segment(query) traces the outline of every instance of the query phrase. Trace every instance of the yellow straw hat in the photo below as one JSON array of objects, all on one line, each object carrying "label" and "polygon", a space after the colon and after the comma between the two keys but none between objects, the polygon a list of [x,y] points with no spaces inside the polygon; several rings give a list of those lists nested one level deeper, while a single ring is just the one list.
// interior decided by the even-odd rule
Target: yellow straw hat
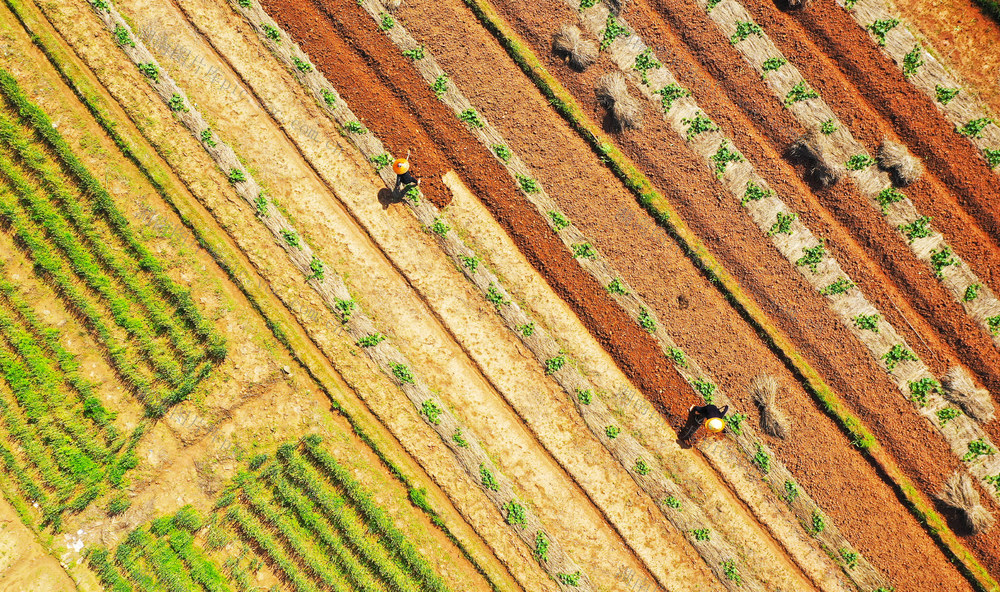
[{"label": "yellow straw hat", "polygon": [[408,160],[400,158],[401,159],[396,159],[393,163],[392,168],[395,174],[400,175],[404,174],[409,170],[410,166]]},{"label": "yellow straw hat", "polygon": [[724,430],[726,423],[723,419],[719,418],[711,418],[705,423],[706,427],[709,431],[718,433]]}]

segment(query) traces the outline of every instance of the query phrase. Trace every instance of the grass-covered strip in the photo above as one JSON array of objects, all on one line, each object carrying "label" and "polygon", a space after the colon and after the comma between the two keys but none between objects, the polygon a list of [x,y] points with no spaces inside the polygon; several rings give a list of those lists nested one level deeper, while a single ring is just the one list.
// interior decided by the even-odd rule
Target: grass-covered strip
[{"label": "grass-covered strip", "polygon": [[[72,149],[57,131],[45,112],[29,101],[12,76],[0,68],[0,92],[25,122],[32,127],[58,157],[61,165],[77,180],[81,193],[92,199],[94,212],[104,218],[111,228],[133,253],[140,268],[153,275],[157,287],[168,301],[172,303],[197,334],[206,344],[209,357],[218,361],[225,359],[226,347],[224,339],[217,333],[209,320],[204,318],[191,297],[190,292],[173,281],[166,273],[161,262],[144,246],[132,230],[128,221],[118,209],[113,199],[76,156]],[[113,135],[120,148],[126,148],[117,135]]]},{"label": "grass-covered strip", "polygon": [[743,290],[732,275],[721,265],[698,237],[677,214],[672,206],[630,159],[616,148],[612,140],[585,112],[572,94],[544,66],[524,39],[505,22],[488,0],[464,0],[483,25],[498,41],[554,108],[636,196],[652,217],[662,225],[678,243],[692,261],[776,353],[792,368],[801,382],[858,448],[884,472],[908,508],[944,551],[977,586],[983,589],[999,589],[994,579],[949,527],[927,496],[918,490],[859,419],[848,408],[802,355],[791,341]]}]

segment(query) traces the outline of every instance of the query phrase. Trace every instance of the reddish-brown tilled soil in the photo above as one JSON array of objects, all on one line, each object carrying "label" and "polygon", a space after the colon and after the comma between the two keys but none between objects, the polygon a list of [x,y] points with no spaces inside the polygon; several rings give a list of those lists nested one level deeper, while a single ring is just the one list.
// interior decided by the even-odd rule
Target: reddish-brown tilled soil
[{"label": "reddish-brown tilled soil", "polygon": [[662,410],[680,426],[680,414],[697,401],[692,391],[660,353],[656,342],[623,314],[602,286],[585,273],[518,190],[507,173],[435,96],[414,69],[361,8],[352,2],[282,2],[267,0],[262,5],[281,26],[293,36],[367,126],[385,142],[388,149],[399,155],[412,147],[415,172],[425,180],[422,188],[439,203],[446,200],[447,189],[440,189],[440,176],[453,167],[488,207],[536,268],[549,278],[558,295],[567,301],[637,386],[663,402]]},{"label": "reddish-brown tilled soil", "polygon": [[[721,187],[700,160],[650,107],[646,109],[644,130],[618,135],[618,144],[649,175],[711,249],[795,342],[834,388],[844,396],[925,492],[933,492],[960,463],[929,425],[913,413],[862,344],[841,326],[824,302],[797,274]],[[640,3],[627,15],[649,43],[658,46],[658,54],[773,185],[813,229],[830,240],[831,249],[851,275],[873,291],[874,300],[894,324],[906,330],[906,322],[893,306],[894,301],[908,318],[922,318],[905,304],[908,298],[880,269],[869,261],[848,232],[817,204],[815,198],[742,110],[670,33],[664,22]],[[840,445],[820,445],[821,437],[812,432],[776,446],[785,462],[852,539],[858,540],[864,551],[902,587],[943,585],[942,590],[953,587],[956,573],[942,561],[933,577],[930,570],[917,575],[897,560],[909,553],[881,529],[890,521],[870,524],[871,508],[897,505],[892,495],[880,501],[860,501],[856,492],[867,489],[857,474],[848,475],[844,440]],[[598,121],[604,116],[591,91],[597,78],[612,67],[603,57],[584,74],[575,73],[550,54],[550,35],[564,22],[576,22],[575,14],[560,2],[523,4],[507,1],[496,3],[500,11],[531,44],[538,55]],[[700,319],[685,317],[700,333],[681,338],[682,346],[709,365],[723,384],[746,384],[759,369],[757,360],[743,354],[744,344],[757,339],[707,313]],[[647,292],[640,278],[628,277],[664,318],[679,317],[680,304],[663,302]],[[825,422],[811,400],[796,401],[799,424],[812,428]],[[624,237],[609,219],[603,224],[625,250],[640,242],[633,233]],[[758,75],[742,80],[742,90],[751,95],[760,84]],[[729,391],[744,408],[753,408],[745,394],[731,387]],[[795,125],[789,116],[768,122],[774,127]],[[631,258],[647,267],[656,255],[635,256]],[[596,216],[614,211],[614,207],[593,208]],[[906,337],[920,347],[920,341],[908,330]],[[543,178],[552,193],[553,181]],[[574,217],[581,224],[581,208]],[[758,94],[759,101],[774,99]],[[601,197],[589,194],[586,202]]]}]

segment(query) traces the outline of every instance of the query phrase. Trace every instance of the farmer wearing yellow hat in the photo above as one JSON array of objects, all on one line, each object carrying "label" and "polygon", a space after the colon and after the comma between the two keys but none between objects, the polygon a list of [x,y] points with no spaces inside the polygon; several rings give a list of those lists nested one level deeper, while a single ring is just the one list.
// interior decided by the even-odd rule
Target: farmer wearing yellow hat
[{"label": "farmer wearing yellow hat", "polygon": [[703,425],[709,432],[716,433],[720,433],[725,429],[726,425],[725,416],[728,411],[728,405],[721,409],[711,403],[703,406],[692,406],[689,410],[689,417],[687,423],[679,436],[681,440],[689,440]]},{"label": "farmer wearing yellow hat", "polygon": [[393,192],[397,197],[411,185],[420,185],[420,180],[414,177],[410,170],[411,166],[409,162],[410,151],[408,150],[406,157],[397,159],[392,163],[393,172],[397,175],[396,183]]}]

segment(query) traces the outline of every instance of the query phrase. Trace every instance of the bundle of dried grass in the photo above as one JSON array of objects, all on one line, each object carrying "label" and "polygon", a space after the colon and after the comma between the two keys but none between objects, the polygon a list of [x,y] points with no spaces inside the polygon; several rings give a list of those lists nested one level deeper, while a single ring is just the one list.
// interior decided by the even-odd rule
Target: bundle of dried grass
[{"label": "bundle of dried grass", "polygon": [[807,166],[806,175],[821,187],[828,187],[838,182],[846,173],[846,167],[840,162],[835,160],[828,155],[831,153],[828,140],[818,127],[812,129],[789,147],[788,153],[791,158],[799,161]]},{"label": "bundle of dried grass", "polygon": [[642,127],[642,110],[639,101],[629,93],[626,80],[623,74],[618,71],[605,75],[600,78],[595,89],[598,101],[608,110],[618,130],[622,130],[626,128],[638,129]]},{"label": "bundle of dried grass", "polygon": [[942,491],[938,496],[941,501],[961,512],[966,523],[973,533],[982,533],[989,529],[994,523],[994,518],[981,503],[979,495],[974,486],[973,480],[967,473],[956,471],[946,482]]},{"label": "bundle of dried grass", "polygon": [[389,0],[385,5],[388,12],[394,14],[396,13],[401,6],[403,0]]},{"label": "bundle of dried grass", "polygon": [[580,29],[574,25],[563,23],[558,32],[553,35],[553,51],[566,60],[571,67],[578,71],[583,71],[597,60],[598,52],[598,47],[595,42],[585,39]]},{"label": "bundle of dried grass", "polygon": [[759,407],[761,427],[764,432],[772,436],[784,439],[790,432],[790,421],[782,410],[778,407],[777,398],[779,387],[776,378],[763,374],[756,377],[749,386],[755,404]]},{"label": "bundle of dried grass", "polygon": [[884,139],[878,150],[877,159],[880,168],[890,173],[896,185],[905,186],[914,182],[922,176],[924,169],[921,161],[911,154],[905,146],[899,143]]},{"label": "bundle of dried grass", "polygon": [[952,366],[942,377],[942,384],[944,388],[943,397],[960,407],[967,415],[980,422],[984,423],[992,420],[995,415],[995,408],[988,390],[981,388],[977,388],[971,377],[965,369],[958,366]]}]

